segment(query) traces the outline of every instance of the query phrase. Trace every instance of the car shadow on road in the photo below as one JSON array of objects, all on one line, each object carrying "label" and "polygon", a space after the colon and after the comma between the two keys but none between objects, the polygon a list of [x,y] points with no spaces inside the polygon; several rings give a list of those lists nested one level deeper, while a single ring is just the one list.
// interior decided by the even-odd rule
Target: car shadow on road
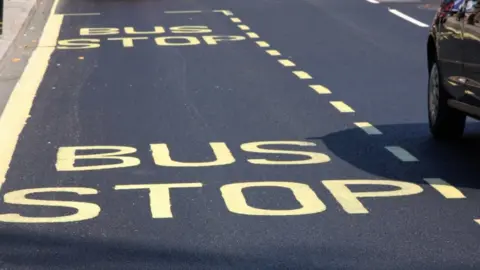
[{"label": "car shadow on road", "polygon": [[[480,123],[469,123],[463,138],[453,141],[437,141],[430,137],[427,124],[380,125],[375,127],[382,131],[383,135],[368,135],[358,128],[354,128],[330,134],[326,136],[306,138],[310,140],[321,140],[337,157],[362,170],[380,177],[385,178],[422,183],[424,178],[441,178],[458,187],[475,188],[480,188]],[[420,162],[407,163],[401,162],[385,149],[385,146],[400,146],[415,156]]]}]

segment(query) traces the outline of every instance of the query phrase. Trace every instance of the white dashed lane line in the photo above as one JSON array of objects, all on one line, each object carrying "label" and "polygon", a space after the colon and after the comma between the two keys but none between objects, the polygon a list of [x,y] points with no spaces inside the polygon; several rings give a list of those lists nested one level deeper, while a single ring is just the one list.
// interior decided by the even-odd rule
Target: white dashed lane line
[{"label": "white dashed lane line", "polygon": [[420,27],[425,27],[423,28],[429,27],[429,25],[415,19],[395,9],[392,9],[388,8],[389,12],[403,19]]},{"label": "white dashed lane line", "polygon": [[[402,12],[395,9],[392,9],[388,7],[388,11],[393,14],[407,21],[420,27],[425,28],[429,27],[429,25],[422,22]],[[385,1],[369,0],[365,0],[368,2],[372,4],[379,4],[384,2],[388,3],[389,2],[396,2],[394,1]]]}]

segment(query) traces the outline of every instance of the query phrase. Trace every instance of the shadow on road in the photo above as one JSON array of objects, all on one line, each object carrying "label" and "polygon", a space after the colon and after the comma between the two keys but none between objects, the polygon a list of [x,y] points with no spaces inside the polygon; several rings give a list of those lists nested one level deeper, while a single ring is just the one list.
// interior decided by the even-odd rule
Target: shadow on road
[{"label": "shadow on road", "polygon": [[[411,124],[375,126],[384,133],[378,136],[368,136],[361,130],[356,128],[330,134],[324,137],[306,138],[310,140],[321,140],[337,157],[362,170],[386,178],[422,183],[422,178],[441,178],[458,187],[480,188],[480,123],[468,123],[464,138],[454,141],[436,141],[430,137],[427,124]],[[386,146],[401,146],[421,161],[416,163],[404,163],[398,160],[384,148]]]},{"label": "shadow on road", "polygon": [[[326,269],[322,267],[332,263],[352,267],[358,263],[358,258],[352,255],[361,251],[352,251],[352,247],[335,247],[330,245],[326,248],[303,248],[298,246],[289,248],[272,247],[267,250],[237,250],[234,255],[222,251],[209,243],[209,248],[191,246],[183,249],[163,246],[158,245],[161,241],[156,241],[157,245],[142,244],[142,240],[134,241],[127,241],[88,237],[81,236],[33,232],[17,228],[17,229],[0,230],[0,240],[4,244],[0,245],[1,257],[0,262],[2,266],[32,269],[170,269],[305,269]],[[362,256],[362,260],[374,255],[374,250]]]},{"label": "shadow on road", "polygon": [[[392,263],[380,247],[374,249],[370,248],[354,247],[350,243],[340,242],[335,245],[330,244],[326,245],[306,246],[297,245],[293,246],[266,246],[262,249],[256,249],[251,247],[235,250],[234,254],[223,251],[222,247],[208,243],[209,248],[194,246],[182,249],[157,245],[162,241],[154,241],[158,244],[142,244],[142,239],[126,241],[70,234],[67,236],[60,233],[41,233],[18,228],[0,230],[0,237],[1,241],[0,250],[1,254],[0,259],[1,269],[161,269],[307,269],[359,269],[360,265],[364,266],[379,263],[389,269],[423,269],[432,263],[428,261],[414,261],[402,260]],[[442,264],[449,269],[461,269],[453,266],[460,266],[461,262],[455,260]],[[370,269],[364,267],[360,269]]]}]

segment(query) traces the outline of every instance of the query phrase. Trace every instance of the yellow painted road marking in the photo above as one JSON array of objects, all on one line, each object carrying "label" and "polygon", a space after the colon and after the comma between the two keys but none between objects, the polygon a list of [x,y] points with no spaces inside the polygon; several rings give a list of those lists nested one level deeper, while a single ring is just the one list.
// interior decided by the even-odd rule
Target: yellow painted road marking
[{"label": "yellow painted road marking", "polygon": [[257,34],[253,32],[248,32],[246,33],[248,37],[253,38],[259,38],[258,34]]},{"label": "yellow painted road marking", "polygon": [[232,16],[233,14],[231,11],[227,10],[213,10],[213,12],[218,12],[222,13],[227,16]]},{"label": "yellow painted road marking", "polygon": [[78,59],[80,60],[84,60],[84,57],[83,56],[79,56]]},{"label": "yellow painted road marking", "polygon": [[267,53],[272,56],[279,56],[281,55],[279,51],[275,50],[266,50]]},{"label": "yellow painted road marking", "polygon": [[200,13],[203,11],[199,10],[186,10],[184,11],[166,11],[163,13],[170,14],[181,14],[196,13]]},{"label": "yellow painted road marking", "polygon": [[296,66],[294,65],[296,64],[291,61],[287,59],[282,59],[278,60],[279,63],[286,67],[291,67]]},{"label": "yellow painted road marking", "polygon": [[475,219],[474,221],[478,224],[480,225],[480,219]]},{"label": "yellow painted road marking", "polygon": [[371,135],[381,135],[382,133],[382,132],[372,125],[370,123],[366,122],[356,122],[355,125],[360,128],[368,134]]},{"label": "yellow painted road marking", "polygon": [[294,74],[300,79],[312,79],[312,77],[307,73],[303,71],[293,71]]},{"label": "yellow painted road marking", "polygon": [[342,113],[352,113],[355,111],[352,108],[343,102],[341,101],[331,101],[330,103],[339,111]]},{"label": "yellow painted road marking", "polygon": [[466,198],[464,194],[458,189],[442,179],[438,178],[425,178],[424,180],[428,183],[441,194],[446,198],[449,199],[461,199]]},{"label": "yellow painted road marking", "polygon": [[256,42],[258,46],[263,47],[269,47],[270,46],[267,42],[263,41],[258,41]]},{"label": "yellow painted road marking", "polygon": [[250,30],[250,28],[246,25],[242,24],[237,26],[242,30]]},{"label": "yellow painted road marking", "polygon": [[231,21],[235,23],[239,23],[242,21],[238,18],[234,17],[235,18],[231,18]]},{"label": "yellow painted road marking", "polygon": [[419,161],[419,160],[407,151],[404,149],[398,146],[387,146],[386,149],[399,159],[404,162],[415,162]]},{"label": "yellow painted road marking", "polygon": [[63,15],[56,15],[55,12],[59,0],[55,0],[49,16],[42,33],[39,45],[34,51],[31,56],[8,101],[0,118],[0,186],[5,182],[7,173],[20,135],[29,117],[30,111],[38,88],[44,77],[51,56],[55,49],[63,19]]},{"label": "yellow painted road marking", "polygon": [[101,15],[101,13],[65,13],[67,14],[62,14],[60,15],[67,16],[92,16]]},{"label": "yellow painted road marking", "polygon": [[310,85],[308,86],[315,90],[318,94],[329,94],[332,92],[329,89],[321,85]]}]

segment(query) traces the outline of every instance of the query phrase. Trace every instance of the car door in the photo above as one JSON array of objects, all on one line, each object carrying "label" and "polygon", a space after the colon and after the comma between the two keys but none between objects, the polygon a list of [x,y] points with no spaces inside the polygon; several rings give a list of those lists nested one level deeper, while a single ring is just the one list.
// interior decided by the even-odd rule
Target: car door
[{"label": "car door", "polygon": [[477,1],[469,0],[466,5],[465,12],[464,36],[463,47],[464,53],[463,57],[465,78],[466,76],[464,95],[461,100],[461,101],[480,108],[480,6]]},{"label": "car door", "polygon": [[438,12],[434,22],[436,29],[436,35],[438,62],[441,74],[444,81],[443,84],[449,93],[456,98],[463,96],[464,89],[463,86],[465,79],[463,75],[463,66],[462,61],[463,57],[462,48],[464,17],[460,16],[459,11],[461,6],[465,4],[465,0],[442,0],[440,11]]}]

